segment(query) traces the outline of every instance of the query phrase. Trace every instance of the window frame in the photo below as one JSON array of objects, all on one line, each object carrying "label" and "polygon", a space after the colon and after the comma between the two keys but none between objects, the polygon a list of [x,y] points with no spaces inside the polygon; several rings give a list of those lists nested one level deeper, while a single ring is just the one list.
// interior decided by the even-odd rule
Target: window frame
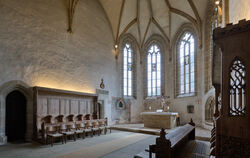
[{"label": "window frame", "polygon": [[[180,33],[179,37],[176,41],[176,51],[175,68],[175,72],[176,76],[175,83],[176,81],[175,92],[175,97],[178,98],[189,97],[196,96],[197,94],[197,44],[197,39],[196,35],[193,30],[182,28],[182,32]],[[195,91],[191,92],[191,85],[189,84],[193,83],[191,81],[191,59],[190,55],[191,53],[189,48],[189,55],[188,53],[189,59],[189,74],[188,72],[189,78],[189,83],[188,81],[189,87],[189,92],[187,93],[185,92],[185,88],[187,83],[183,84],[184,86],[184,93],[181,93],[181,85],[180,81],[181,77],[180,71],[181,73],[180,55],[180,47],[184,37],[188,32],[191,36],[189,37],[193,36],[194,42],[194,54],[193,58],[194,62],[193,63],[194,69],[193,74],[194,72],[194,90]],[[184,70],[184,73],[185,73],[185,61],[184,62],[183,66]],[[183,79],[184,80],[185,80],[185,76],[186,74],[184,74]],[[184,59],[182,60],[186,60],[185,59],[185,54],[183,55]],[[185,52],[186,51],[182,52],[185,53]]]},{"label": "window frame", "polygon": [[[135,74],[134,73],[135,70],[134,69],[135,65],[134,67],[135,62],[134,64],[135,60],[134,59],[134,51],[132,47],[132,45],[130,41],[125,41],[122,47],[122,95],[127,98],[132,98],[134,95],[134,85],[133,83]],[[130,45],[131,53],[131,69],[132,67],[131,74],[131,95],[128,95],[128,88],[129,90],[128,84],[129,80],[128,82],[128,77],[127,75],[127,88],[126,86],[127,91],[127,95],[126,96],[124,92],[125,88],[124,83],[125,78],[124,75],[124,49],[128,49],[126,47],[127,44]],[[127,57],[127,70],[126,70],[128,76],[128,74],[128,62],[129,64],[128,59],[130,57]]]},{"label": "window frame", "polygon": [[[120,38],[119,47],[119,54],[122,54],[119,56],[119,60],[121,60],[120,69],[121,78],[120,76],[121,87],[120,93],[122,97],[122,98],[129,99],[136,99],[137,97],[137,62],[137,52],[139,47],[137,42],[133,35],[132,35],[128,33],[124,35]],[[132,53],[133,51],[132,66],[132,77],[133,75],[132,82],[132,95],[130,96],[125,96],[124,93],[124,69],[123,50],[125,49],[123,49],[126,45],[126,43],[129,43],[131,47]]]},{"label": "window frame", "polygon": [[[145,77],[146,83],[146,88],[145,93],[147,98],[157,98],[161,96],[163,92],[163,87],[162,89],[163,81],[163,75],[165,75],[161,72],[163,72],[163,51],[159,43],[153,42],[149,44],[145,51],[145,61],[146,73]],[[155,54],[156,53],[156,59],[157,57],[157,53],[161,54],[160,55],[160,62],[158,63],[156,63],[156,75],[157,75],[157,65],[160,64],[160,79],[157,78],[157,76],[156,77],[156,88],[155,86],[156,95],[152,95],[152,91],[151,91],[151,95],[149,97],[148,92],[148,87],[149,89],[148,84],[148,56],[150,52],[149,51],[152,47],[153,46],[158,46],[156,47],[160,50],[157,52],[153,52],[152,54]],[[157,87],[157,80],[161,80],[160,81],[160,87]],[[160,93],[158,96],[157,93],[157,88],[160,88]],[[152,79],[153,81],[152,76],[152,71],[151,74],[151,85],[152,85]],[[151,90],[154,90],[153,89],[153,87],[151,86]],[[153,57],[151,55],[151,62]],[[157,62],[157,59],[156,60]],[[151,65],[152,67],[152,64]]]}]

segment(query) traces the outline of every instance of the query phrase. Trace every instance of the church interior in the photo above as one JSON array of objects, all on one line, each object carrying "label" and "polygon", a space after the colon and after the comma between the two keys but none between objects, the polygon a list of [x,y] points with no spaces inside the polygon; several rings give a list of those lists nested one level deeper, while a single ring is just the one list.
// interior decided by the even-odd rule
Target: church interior
[{"label": "church interior", "polygon": [[250,158],[250,63],[250,0],[52,0],[0,0],[0,146],[0,157],[7,158],[34,158],[38,157],[85,158]]}]

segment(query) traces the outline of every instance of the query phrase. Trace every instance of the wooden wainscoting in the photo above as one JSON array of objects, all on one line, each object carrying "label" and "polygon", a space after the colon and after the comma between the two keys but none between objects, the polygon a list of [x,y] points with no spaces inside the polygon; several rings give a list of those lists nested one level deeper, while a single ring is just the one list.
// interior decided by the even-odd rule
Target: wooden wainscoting
[{"label": "wooden wainscoting", "polygon": [[94,118],[97,116],[97,109],[96,105],[98,97],[96,94],[93,94],[77,92],[62,90],[48,88],[40,87],[35,87],[33,88],[34,96],[34,138],[37,139],[40,137],[39,135],[41,131],[41,125],[45,120],[42,119],[45,118],[45,117],[51,115],[51,123],[57,123],[57,121],[56,117],[60,115],[63,115],[65,120],[69,115],[74,115],[75,117],[80,114],[84,116],[88,114]]}]

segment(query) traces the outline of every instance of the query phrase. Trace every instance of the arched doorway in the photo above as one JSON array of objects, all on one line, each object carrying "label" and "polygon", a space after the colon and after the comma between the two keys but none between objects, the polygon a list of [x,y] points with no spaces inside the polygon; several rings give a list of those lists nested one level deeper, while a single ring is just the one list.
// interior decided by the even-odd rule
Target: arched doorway
[{"label": "arched doorway", "polygon": [[20,91],[16,90],[8,94],[6,98],[6,135],[9,142],[22,141],[26,140],[25,139],[26,127],[26,108],[27,102],[25,97]]},{"label": "arched doorway", "polygon": [[98,100],[97,107],[97,114],[99,119],[104,119],[104,100]]}]

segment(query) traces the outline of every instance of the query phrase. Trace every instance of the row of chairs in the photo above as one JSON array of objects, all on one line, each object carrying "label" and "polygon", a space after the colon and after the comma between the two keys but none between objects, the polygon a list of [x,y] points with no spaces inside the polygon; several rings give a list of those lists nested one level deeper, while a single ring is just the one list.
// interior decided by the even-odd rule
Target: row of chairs
[{"label": "row of chairs", "polygon": [[106,134],[108,129],[109,129],[111,134],[111,130],[110,126],[107,125],[107,119],[94,119],[96,120],[91,120],[75,121],[64,123],[66,122],[57,123],[53,124],[43,123],[42,125],[42,129],[44,129],[44,138],[46,145],[50,141],[51,146],[53,146],[54,141],[56,138],[60,138],[62,142],[62,143],[66,143],[68,138],[73,138],[74,141],[76,141],[77,136],[81,137],[84,139],[86,135],[90,134],[90,135],[92,138],[94,134],[100,136],[102,132],[105,134]]}]

